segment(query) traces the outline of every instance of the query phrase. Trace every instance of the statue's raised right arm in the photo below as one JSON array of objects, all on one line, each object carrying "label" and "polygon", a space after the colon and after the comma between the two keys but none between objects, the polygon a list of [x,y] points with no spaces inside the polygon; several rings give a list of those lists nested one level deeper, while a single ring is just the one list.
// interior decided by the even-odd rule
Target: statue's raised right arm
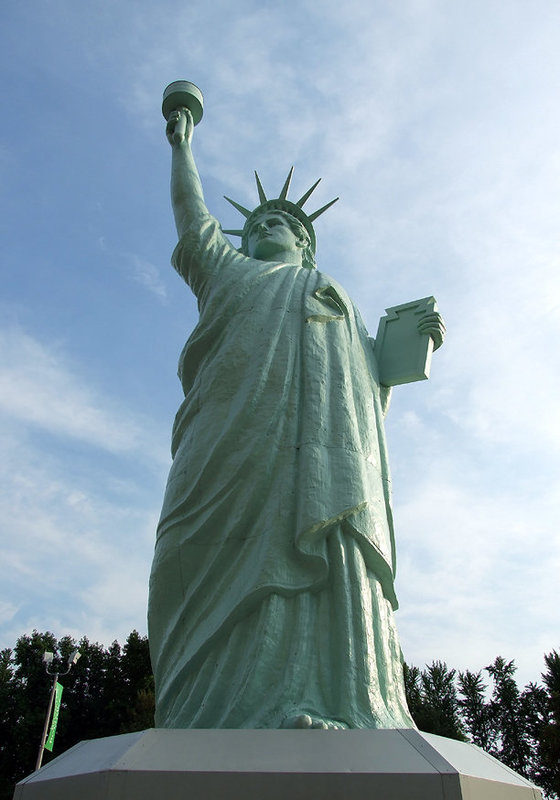
[{"label": "statue's raised right arm", "polygon": [[[171,200],[177,231],[180,238],[197,218],[207,214],[201,182],[191,149],[191,144],[194,128],[193,118],[190,109],[182,108],[171,112],[167,123],[166,134],[172,149],[171,190]],[[184,137],[175,134],[175,129],[182,115],[186,120],[186,127]]]}]

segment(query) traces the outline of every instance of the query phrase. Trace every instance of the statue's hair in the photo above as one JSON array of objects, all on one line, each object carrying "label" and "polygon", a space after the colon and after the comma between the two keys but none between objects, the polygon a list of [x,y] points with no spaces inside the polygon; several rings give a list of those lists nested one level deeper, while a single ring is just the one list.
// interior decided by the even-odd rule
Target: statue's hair
[{"label": "statue's hair", "polygon": [[[302,266],[312,269],[317,267],[310,237],[305,227],[297,218],[285,211],[279,209],[272,212],[285,218],[291,230],[298,239],[302,239],[305,243],[302,255]],[[253,224],[249,224],[243,232],[241,252],[248,256],[248,234]]]}]

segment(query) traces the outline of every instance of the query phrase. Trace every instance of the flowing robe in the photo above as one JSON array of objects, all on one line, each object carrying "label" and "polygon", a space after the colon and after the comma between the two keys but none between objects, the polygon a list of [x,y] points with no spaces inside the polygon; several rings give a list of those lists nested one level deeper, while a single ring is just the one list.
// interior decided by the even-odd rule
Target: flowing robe
[{"label": "flowing robe", "polygon": [[404,697],[400,649],[393,620],[395,559],[381,397],[372,343],[354,305],[340,286],[317,270],[290,264],[254,260],[241,255],[223,236],[216,220],[209,216],[186,232],[174,252],[173,263],[198,298],[200,318],[181,355],[178,372],[186,395],[175,420],[172,441],[173,458],[160,521],[150,584],[149,638],[156,685],[156,724],[161,727],[279,727],[289,716],[304,713],[344,727],[413,727]]}]

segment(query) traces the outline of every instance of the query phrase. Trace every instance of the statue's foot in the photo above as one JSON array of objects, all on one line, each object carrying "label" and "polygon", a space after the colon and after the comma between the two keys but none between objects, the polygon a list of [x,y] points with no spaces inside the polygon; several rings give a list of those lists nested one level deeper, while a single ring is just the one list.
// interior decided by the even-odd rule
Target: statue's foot
[{"label": "statue's foot", "polygon": [[346,726],[342,723],[324,719],[320,717],[307,714],[301,714],[288,717],[282,723],[281,727],[289,729],[308,729],[333,730],[344,729]]}]

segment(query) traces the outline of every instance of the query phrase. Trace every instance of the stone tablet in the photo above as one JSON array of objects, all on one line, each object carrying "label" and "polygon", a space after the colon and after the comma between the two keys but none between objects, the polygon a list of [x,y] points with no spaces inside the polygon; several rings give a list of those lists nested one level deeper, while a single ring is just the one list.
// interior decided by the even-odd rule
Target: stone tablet
[{"label": "stone tablet", "polygon": [[388,314],[380,319],[375,344],[375,351],[378,362],[380,383],[389,386],[394,386],[429,378],[433,348],[433,339],[427,334],[421,334],[417,329],[419,318],[424,314],[437,312],[437,304],[432,296],[385,309]]}]

